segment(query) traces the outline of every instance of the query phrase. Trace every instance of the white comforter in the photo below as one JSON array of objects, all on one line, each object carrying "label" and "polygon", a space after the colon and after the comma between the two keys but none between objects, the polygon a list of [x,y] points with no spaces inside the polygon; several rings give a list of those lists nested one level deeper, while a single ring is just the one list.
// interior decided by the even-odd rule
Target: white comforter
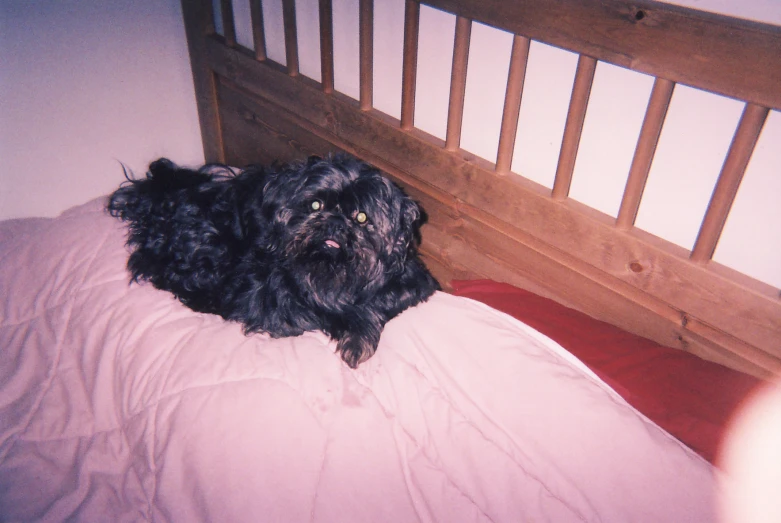
[{"label": "white comforter", "polygon": [[441,293],[386,325],[377,355],[356,370],[348,369],[333,352],[333,344],[319,332],[277,341],[262,335],[244,336],[239,325],[188,310],[165,293],[146,285],[128,285],[123,228],[95,201],[52,219],[0,222],[0,520],[5,521],[241,521],[330,522],[599,521],[700,522],[714,520],[715,481],[712,467],[634,410],[556,344],[521,323],[476,302]]}]

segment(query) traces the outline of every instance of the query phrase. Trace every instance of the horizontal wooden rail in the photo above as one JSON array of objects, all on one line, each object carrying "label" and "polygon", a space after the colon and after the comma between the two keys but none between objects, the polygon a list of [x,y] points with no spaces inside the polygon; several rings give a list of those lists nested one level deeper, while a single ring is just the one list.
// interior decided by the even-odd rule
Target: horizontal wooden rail
[{"label": "horizontal wooden rail", "polygon": [[522,1],[490,0],[425,0],[427,5],[548,44],[644,73],[771,108],[781,109],[781,27],[728,17],[650,0],[604,0],[597,2],[585,2],[581,0],[526,0]]}]

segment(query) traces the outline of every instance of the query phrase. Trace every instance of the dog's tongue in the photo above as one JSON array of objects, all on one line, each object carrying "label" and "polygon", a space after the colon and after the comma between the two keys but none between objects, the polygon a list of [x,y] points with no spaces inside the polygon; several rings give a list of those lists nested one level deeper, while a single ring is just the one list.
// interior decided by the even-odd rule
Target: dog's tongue
[{"label": "dog's tongue", "polygon": [[325,245],[332,248],[339,249],[340,247],[340,245],[335,241],[331,239],[329,239],[325,241]]}]

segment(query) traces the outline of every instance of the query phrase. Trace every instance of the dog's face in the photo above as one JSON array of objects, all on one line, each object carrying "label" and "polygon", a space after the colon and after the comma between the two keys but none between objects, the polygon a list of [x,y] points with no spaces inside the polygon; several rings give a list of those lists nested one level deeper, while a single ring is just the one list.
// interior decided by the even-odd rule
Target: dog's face
[{"label": "dog's face", "polygon": [[329,161],[311,159],[303,168],[281,173],[270,180],[264,190],[264,214],[271,219],[284,264],[300,289],[324,308],[339,311],[349,304],[361,303],[363,297],[371,296],[390,279],[402,272],[406,257],[415,253],[422,217],[418,205],[375,169],[355,159],[338,157]]}]

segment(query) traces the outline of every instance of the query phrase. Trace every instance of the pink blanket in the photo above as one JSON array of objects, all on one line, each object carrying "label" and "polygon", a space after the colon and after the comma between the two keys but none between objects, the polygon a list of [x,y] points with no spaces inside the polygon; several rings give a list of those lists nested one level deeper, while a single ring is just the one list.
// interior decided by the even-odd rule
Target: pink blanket
[{"label": "pink blanket", "polygon": [[188,310],[167,294],[146,285],[128,285],[123,229],[95,201],[50,220],[0,222],[0,518],[4,521],[283,521],[287,522],[640,521],[713,521],[715,481],[711,466],[633,409],[561,347],[520,322],[476,302],[439,293],[427,303],[404,313],[386,326],[377,355],[354,371],[344,365],[320,332],[276,341],[263,335],[243,336],[239,325]]}]

